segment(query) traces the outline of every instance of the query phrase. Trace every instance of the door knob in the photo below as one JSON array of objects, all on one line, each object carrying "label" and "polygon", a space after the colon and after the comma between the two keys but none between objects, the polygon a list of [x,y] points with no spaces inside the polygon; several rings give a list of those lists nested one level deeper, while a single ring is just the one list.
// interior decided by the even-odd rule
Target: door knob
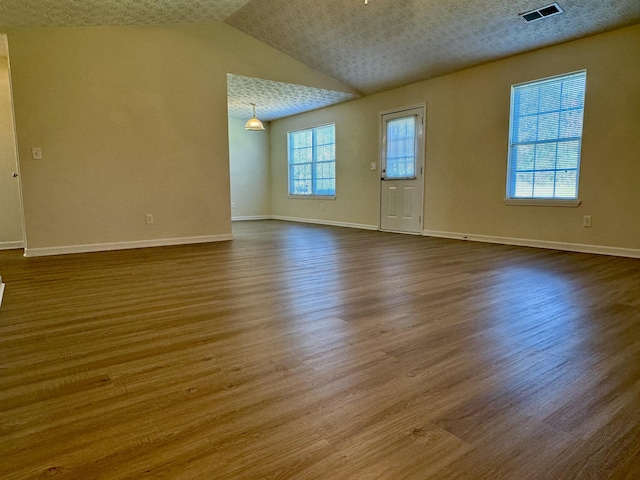
[{"label": "door knob", "polygon": [[13,173],[12,176],[14,178],[18,177],[19,176],[18,173]]}]

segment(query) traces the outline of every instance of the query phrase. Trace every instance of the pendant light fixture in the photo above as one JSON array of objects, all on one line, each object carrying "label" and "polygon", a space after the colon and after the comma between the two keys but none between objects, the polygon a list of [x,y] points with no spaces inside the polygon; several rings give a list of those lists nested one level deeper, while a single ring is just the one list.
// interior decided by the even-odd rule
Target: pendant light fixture
[{"label": "pendant light fixture", "polygon": [[246,130],[257,131],[264,130],[265,128],[261,121],[257,118],[256,113],[256,104],[252,103],[251,104],[253,107],[253,117],[246,123],[245,128]]}]

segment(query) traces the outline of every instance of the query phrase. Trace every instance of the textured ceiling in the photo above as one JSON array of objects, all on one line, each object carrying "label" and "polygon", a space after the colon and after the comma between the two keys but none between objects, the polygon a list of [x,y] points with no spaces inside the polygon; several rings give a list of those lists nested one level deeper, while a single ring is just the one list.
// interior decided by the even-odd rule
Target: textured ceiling
[{"label": "textured ceiling", "polygon": [[[367,5],[361,0],[0,0],[0,26],[63,26],[195,23],[223,21],[323,73],[333,77],[363,93],[368,94],[426,79],[489,61],[640,22],[640,0],[557,0],[565,13],[527,24],[518,14],[550,4],[552,0],[369,0]],[[229,100],[231,114],[246,117],[241,104],[256,103],[264,118],[277,118],[293,113],[292,100],[297,110],[309,110],[323,105],[318,96],[326,96],[325,105],[347,98],[330,91],[306,88],[294,92],[293,86],[262,80],[231,76]]]},{"label": "textured ceiling", "polygon": [[7,39],[6,35],[2,34],[0,34],[0,56],[4,57],[8,57],[8,52]]},{"label": "textured ceiling", "polygon": [[260,120],[269,121],[353,99],[358,97],[351,94],[285,83],[229,74],[227,78],[228,100],[228,110],[230,116],[249,119],[253,114],[251,103],[256,103],[257,116]]},{"label": "textured ceiling", "polygon": [[366,6],[359,0],[252,0],[225,21],[231,25],[314,68],[339,80],[366,94],[372,93],[429,78],[478,64],[640,21],[640,0],[558,0],[565,13],[527,24],[518,14],[553,3],[548,0],[370,0]]},{"label": "textured ceiling", "polygon": [[109,25],[135,25],[197,23],[223,20],[248,2],[248,0],[0,0],[0,26],[86,26]]}]

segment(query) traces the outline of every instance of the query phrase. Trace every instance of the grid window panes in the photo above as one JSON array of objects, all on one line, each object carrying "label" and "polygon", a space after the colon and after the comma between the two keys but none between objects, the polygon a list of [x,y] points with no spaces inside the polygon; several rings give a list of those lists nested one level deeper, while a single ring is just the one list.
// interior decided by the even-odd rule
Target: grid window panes
[{"label": "grid window panes", "polygon": [[289,195],[335,196],[335,124],[322,126],[293,132],[289,132]]},{"label": "grid window panes", "polygon": [[512,87],[510,144],[507,194],[508,198],[565,199],[577,199],[586,79],[586,71],[574,73],[519,85]]},{"label": "grid window panes", "polygon": [[386,158],[385,178],[415,178],[416,149],[416,116],[411,116],[391,120],[387,122],[386,143],[387,145]]}]

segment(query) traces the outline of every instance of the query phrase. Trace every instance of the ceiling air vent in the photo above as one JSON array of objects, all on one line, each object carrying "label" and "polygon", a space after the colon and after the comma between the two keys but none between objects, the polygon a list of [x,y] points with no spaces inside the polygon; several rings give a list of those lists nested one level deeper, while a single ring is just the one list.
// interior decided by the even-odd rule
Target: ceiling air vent
[{"label": "ceiling air vent", "polygon": [[544,18],[563,13],[563,11],[558,3],[554,3],[535,10],[520,14],[527,22],[532,22]]}]

